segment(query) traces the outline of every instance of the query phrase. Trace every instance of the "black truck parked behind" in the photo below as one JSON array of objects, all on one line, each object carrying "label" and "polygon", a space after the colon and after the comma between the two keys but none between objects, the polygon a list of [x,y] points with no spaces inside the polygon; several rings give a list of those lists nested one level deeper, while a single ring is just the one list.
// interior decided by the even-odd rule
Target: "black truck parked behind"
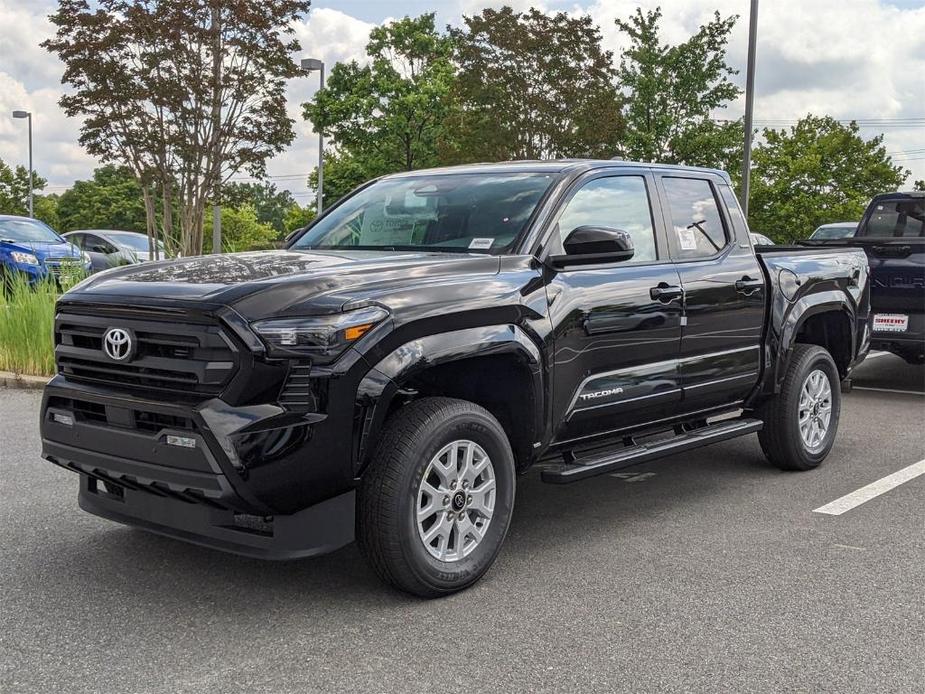
[{"label": "black truck parked behind", "polygon": [[727,176],[719,171],[608,161],[558,161],[477,165],[392,175],[369,183],[335,205],[281,251],[192,258],[110,270],[89,279],[60,298],[55,333],[58,374],[45,389],[41,420],[44,457],[80,475],[79,504],[90,513],[215,548],[266,558],[294,558],[330,551],[357,539],[378,575],[400,589],[424,596],[442,595],[470,586],[491,566],[506,535],[514,501],[516,475],[540,460],[560,462],[542,469],[546,483],[570,482],[756,431],[769,460],[787,470],[818,467],[832,449],[839,417],[840,383],[867,352],[869,337],[868,259],[857,249],[773,248],[756,254]]},{"label": "black truck parked behind", "polygon": [[854,236],[839,239],[810,240],[806,244],[828,248],[847,247],[862,249],[868,255],[871,277],[871,348],[891,352],[901,357],[911,364],[925,364],[925,191],[883,193],[874,197],[868,206]]}]

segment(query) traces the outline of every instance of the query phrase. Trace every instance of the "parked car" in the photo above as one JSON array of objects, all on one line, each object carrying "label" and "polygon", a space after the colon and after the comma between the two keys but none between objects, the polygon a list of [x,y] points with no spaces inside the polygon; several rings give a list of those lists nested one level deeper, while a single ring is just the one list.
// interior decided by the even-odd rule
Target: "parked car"
[{"label": "parked car", "polygon": [[875,196],[869,204],[854,236],[840,239],[811,239],[808,243],[822,244],[828,247],[851,247],[863,249],[868,257],[872,275],[871,305],[873,314],[871,343],[874,349],[889,351],[901,357],[911,364],[925,364],[925,191],[887,193]]},{"label": "parked car", "polygon": [[[147,235],[135,232],[114,230],[78,230],[64,234],[64,238],[73,243],[89,255],[92,263],[92,271],[95,272],[117,266],[135,264],[152,260],[155,254],[151,252],[150,243]],[[158,257],[162,259],[167,257],[163,243],[158,241]]]},{"label": "parked car", "polygon": [[355,539],[381,578],[404,591],[433,598],[473,585],[493,563],[507,532],[515,497],[516,475],[541,460],[562,463],[543,468],[542,480],[561,485],[756,431],[767,458],[785,470],[810,470],[824,461],[835,441],[840,409],[840,383],[868,351],[869,288],[866,256],[856,249],[754,248],[727,174],[714,170],[607,161],[563,161],[475,165],[389,175],[368,184],[333,205],[283,250],[212,256],[120,268],[92,278],[59,299],[55,331],[58,373],[43,393],[41,432],[45,459],[80,474],[80,508],[103,517],[219,549],[264,558],[294,558],[329,552]]},{"label": "parked car", "polygon": [[762,234],[754,232],[750,232],[750,236],[753,246],[771,246],[775,245],[773,241],[768,237]]},{"label": "parked car", "polygon": [[816,228],[809,238],[813,240],[839,239],[853,237],[858,229],[858,222],[841,222],[837,223],[823,224]]},{"label": "parked car", "polygon": [[18,275],[32,284],[49,277],[58,280],[70,271],[78,274],[90,272],[90,261],[89,257],[63,238],[43,222],[32,218],[8,215],[0,215],[0,278],[4,288],[8,288],[13,277]]}]

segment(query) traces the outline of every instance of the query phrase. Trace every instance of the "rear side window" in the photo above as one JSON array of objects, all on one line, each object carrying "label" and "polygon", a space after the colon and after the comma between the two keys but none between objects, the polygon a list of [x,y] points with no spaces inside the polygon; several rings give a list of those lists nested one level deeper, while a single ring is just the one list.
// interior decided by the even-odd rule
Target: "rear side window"
[{"label": "rear side window", "polygon": [[699,179],[664,177],[662,181],[667,196],[672,228],[670,234],[676,256],[680,259],[692,259],[713,256],[727,245],[728,237],[711,184],[707,180]]},{"label": "rear side window", "polygon": [[925,237],[925,199],[921,198],[892,199],[885,199],[876,203],[865,225],[861,228],[858,235],[865,237]]}]

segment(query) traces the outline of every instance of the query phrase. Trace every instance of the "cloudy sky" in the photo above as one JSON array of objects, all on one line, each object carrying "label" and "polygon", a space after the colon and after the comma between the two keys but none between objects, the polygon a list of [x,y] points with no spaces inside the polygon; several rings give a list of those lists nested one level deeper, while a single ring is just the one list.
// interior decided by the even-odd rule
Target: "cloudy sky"
[{"label": "cloudy sky", "polygon": [[[925,178],[925,0],[765,0],[760,7],[755,122],[788,123],[810,112],[845,119],[877,119],[885,125],[863,129],[865,137],[884,132],[887,151],[913,173],[908,181]],[[606,47],[619,56],[622,44],[613,19],[630,15],[636,7],[651,8],[661,4],[665,39],[673,42],[685,39],[717,9],[724,15],[741,14],[729,47],[729,62],[742,73],[737,77],[743,85],[746,57],[748,0],[509,0],[505,2],[470,0],[314,0],[311,12],[295,27],[305,55],[323,59],[327,65],[354,58],[362,61],[369,28],[392,17],[436,11],[439,24],[459,24],[462,16],[486,7],[507,4],[523,9],[533,5],[549,10],[589,13],[601,27]],[[35,169],[49,180],[48,192],[62,192],[76,179],[88,177],[97,163],[77,144],[79,122],[66,118],[56,104],[61,92],[61,63],[37,45],[52,33],[46,17],[55,4],[53,0],[0,0],[0,158],[9,164],[27,163],[25,121],[10,119],[10,110],[21,108],[34,112]],[[291,81],[289,88],[290,113],[297,121],[298,138],[288,150],[269,164],[269,173],[280,187],[290,189],[302,204],[312,197],[304,178],[317,159],[317,139],[300,117],[299,104],[310,98],[317,85],[317,77]],[[744,108],[744,99],[731,105],[721,117],[739,118]]]}]

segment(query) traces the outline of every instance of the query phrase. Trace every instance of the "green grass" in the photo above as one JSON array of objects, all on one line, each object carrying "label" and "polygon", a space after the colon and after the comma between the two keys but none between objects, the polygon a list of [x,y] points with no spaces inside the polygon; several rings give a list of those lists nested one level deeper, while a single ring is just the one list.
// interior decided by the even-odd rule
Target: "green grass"
[{"label": "green grass", "polygon": [[7,291],[0,290],[0,371],[9,371],[17,374],[50,375],[55,371],[53,335],[55,304],[59,290],[53,281],[44,281],[31,288],[19,275],[8,280],[10,285]]}]

